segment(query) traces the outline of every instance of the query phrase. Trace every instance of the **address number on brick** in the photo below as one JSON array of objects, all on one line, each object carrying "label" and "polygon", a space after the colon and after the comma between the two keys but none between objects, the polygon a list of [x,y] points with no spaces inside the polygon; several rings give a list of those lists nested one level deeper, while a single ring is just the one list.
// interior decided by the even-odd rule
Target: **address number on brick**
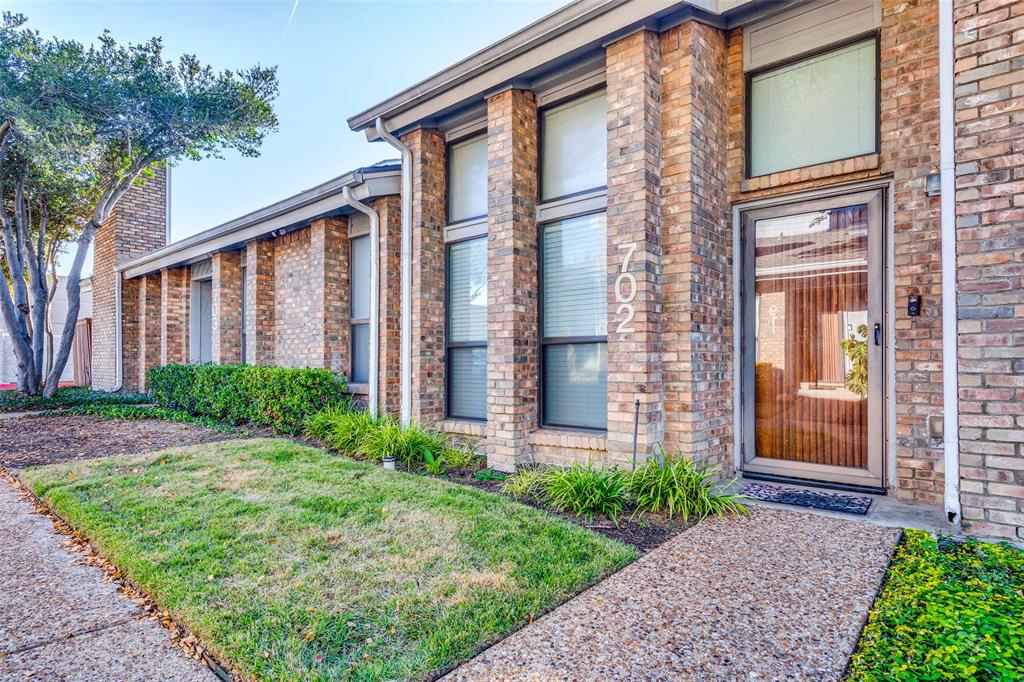
[{"label": "address number on brick", "polygon": [[619,244],[619,251],[625,251],[614,287],[616,303],[618,303],[616,314],[624,316],[620,321],[617,327],[617,333],[631,333],[635,331],[632,323],[635,316],[635,310],[633,303],[637,293],[638,287],[637,281],[634,275],[628,271],[631,259],[637,248],[637,243]]}]

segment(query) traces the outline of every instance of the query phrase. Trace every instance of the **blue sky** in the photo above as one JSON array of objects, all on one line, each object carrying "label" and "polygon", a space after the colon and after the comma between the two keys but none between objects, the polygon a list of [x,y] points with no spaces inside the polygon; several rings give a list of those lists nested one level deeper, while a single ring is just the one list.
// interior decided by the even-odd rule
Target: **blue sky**
[{"label": "blue sky", "polygon": [[251,2],[15,2],[0,0],[0,7],[27,15],[31,26],[45,34],[91,43],[106,28],[121,42],[139,42],[157,34],[163,38],[167,58],[190,52],[217,68],[237,68],[257,63],[279,65],[280,93],[276,108],[280,121],[279,131],[267,138],[260,158],[248,159],[236,155],[195,163],[183,162],[172,171],[172,240],[176,240],[213,226],[350,170],[395,155],[384,143],[367,144],[363,135],[348,131],[345,119],[560,7],[564,0],[419,1]]}]

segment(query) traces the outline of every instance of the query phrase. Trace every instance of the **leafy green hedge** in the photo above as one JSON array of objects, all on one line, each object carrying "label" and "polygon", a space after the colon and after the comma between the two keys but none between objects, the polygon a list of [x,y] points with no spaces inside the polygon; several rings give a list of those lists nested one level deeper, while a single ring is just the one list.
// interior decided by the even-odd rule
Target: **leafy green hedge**
[{"label": "leafy green hedge", "polygon": [[851,660],[848,679],[858,681],[891,680],[1024,680],[1024,552],[1005,544],[997,545],[942,537],[937,541],[927,532],[907,529],[888,570],[882,593],[871,611],[858,648]]},{"label": "leafy green hedge", "polygon": [[168,365],[151,369],[148,374],[148,381],[155,401],[160,407],[177,410],[231,424],[247,424],[272,427],[275,431],[292,434],[301,433],[307,417],[327,407],[346,406],[350,400],[344,380],[337,378],[327,369],[293,369],[263,366],[202,364],[198,365]]},{"label": "leafy green hedge", "polygon": [[26,396],[14,390],[0,390],[0,412],[13,412],[58,409],[86,405],[130,405],[151,402],[151,397],[145,393],[114,393],[92,390],[80,387],[63,387],[58,389],[56,396],[48,398],[40,395]]}]

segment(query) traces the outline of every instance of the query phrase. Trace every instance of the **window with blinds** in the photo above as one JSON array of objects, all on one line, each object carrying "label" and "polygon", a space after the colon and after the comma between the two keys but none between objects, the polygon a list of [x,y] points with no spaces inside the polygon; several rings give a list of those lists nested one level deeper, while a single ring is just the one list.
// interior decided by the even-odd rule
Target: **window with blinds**
[{"label": "window with blinds", "polygon": [[750,120],[749,175],[753,177],[850,157],[877,151],[878,125],[877,39],[871,38],[751,76],[749,84]]},{"label": "window with blinds", "polygon": [[542,237],[542,405],[544,425],[596,429],[607,429],[607,275],[605,214],[601,213],[576,217],[544,225]]},{"label": "window with blinds", "polygon": [[453,223],[487,215],[487,139],[485,134],[449,145],[448,159],[448,222]]},{"label": "window with blinds", "polygon": [[448,387],[447,406],[448,416],[461,419],[485,420],[487,393],[487,237],[479,237],[450,244],[448,248],[447,325],[447,381]]},{"label": "window with blinds", "polygon": [[605,90],[600,90],[542,112],[541,167],[541,201],[550,200],[604,187],[607,183],[607,103]]},{"label": "window with blinds", "polygon": [[350,266],[351,354],[351,369],[349,381],[353,383],[367,383],[369,379],[369,347],[370,287],[370,236],[362,236],[350,239]]}]

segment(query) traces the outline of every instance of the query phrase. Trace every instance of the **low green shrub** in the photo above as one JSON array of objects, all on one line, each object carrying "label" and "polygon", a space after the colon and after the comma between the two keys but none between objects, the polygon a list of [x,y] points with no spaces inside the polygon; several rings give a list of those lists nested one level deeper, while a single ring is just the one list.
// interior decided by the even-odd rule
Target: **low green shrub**
[{"label": "low green shrub", "polygon": [[268,426],[279,432],[294,434],[301,433],[308,418],[326,407],[345,407],[350,401],[345,382],[325,369],[295,369],[263,366],[202,364],[198,365],[169,365],[152,368],[147,375],[154,399],[159,406],[213,419],[219,422]]},{"label": "low green shrub", "polygon": [[505,481],[501,488],[502,492],[517,499],[540,503],[546,500],[545,479],[552,469],[536,466],[526,466],[518,469],[516,473]]},{"label": "low green shrub", "polygon": [[848,671],[847,679],[857,682],[884,680],[1024,680],[1024,552],[1005,544],[998,545],[942,537],[937,541],[926,531],[906,530],[886,575],[881,594],[872,609]]},{"label": "low green shrub", "polygon": [[714,485],[716,469],[706,463],[696,463],[682,456],[665,456],[663,451],[661,458],[651,459],[631,473],[627,482],[628,493],[635,508],[634,515],[646,512],[661,513],[671,518],[678,514],[686,521],[692,516],[698,519],[730,512],[746,514],[746,509],[741,502],[742,496],[722,492],[722,487]]},{"label": "low green shrub", "polygon": [[575,462],[571,467],[564,469],[555,468],[549,469],[543,477],[543,488],[546,498],[555,508],[591,519],[598,514],[606,516],[617,522],[617,517],[625,510],[627,499],[626,477],[624,472],[614,469],[595,469],[590,462],[585,467]]},{"label": "low green shrub", "polygon": [[80,387],[63,387],[58,389],[56,395],[48,398],[40,395],[28,396],[13,390],[0,390],[0,412],[13,412],[60,409],[86,405],[131,405],[152,402],[152,398],[148,393],[110,392],[98,391]]}]

